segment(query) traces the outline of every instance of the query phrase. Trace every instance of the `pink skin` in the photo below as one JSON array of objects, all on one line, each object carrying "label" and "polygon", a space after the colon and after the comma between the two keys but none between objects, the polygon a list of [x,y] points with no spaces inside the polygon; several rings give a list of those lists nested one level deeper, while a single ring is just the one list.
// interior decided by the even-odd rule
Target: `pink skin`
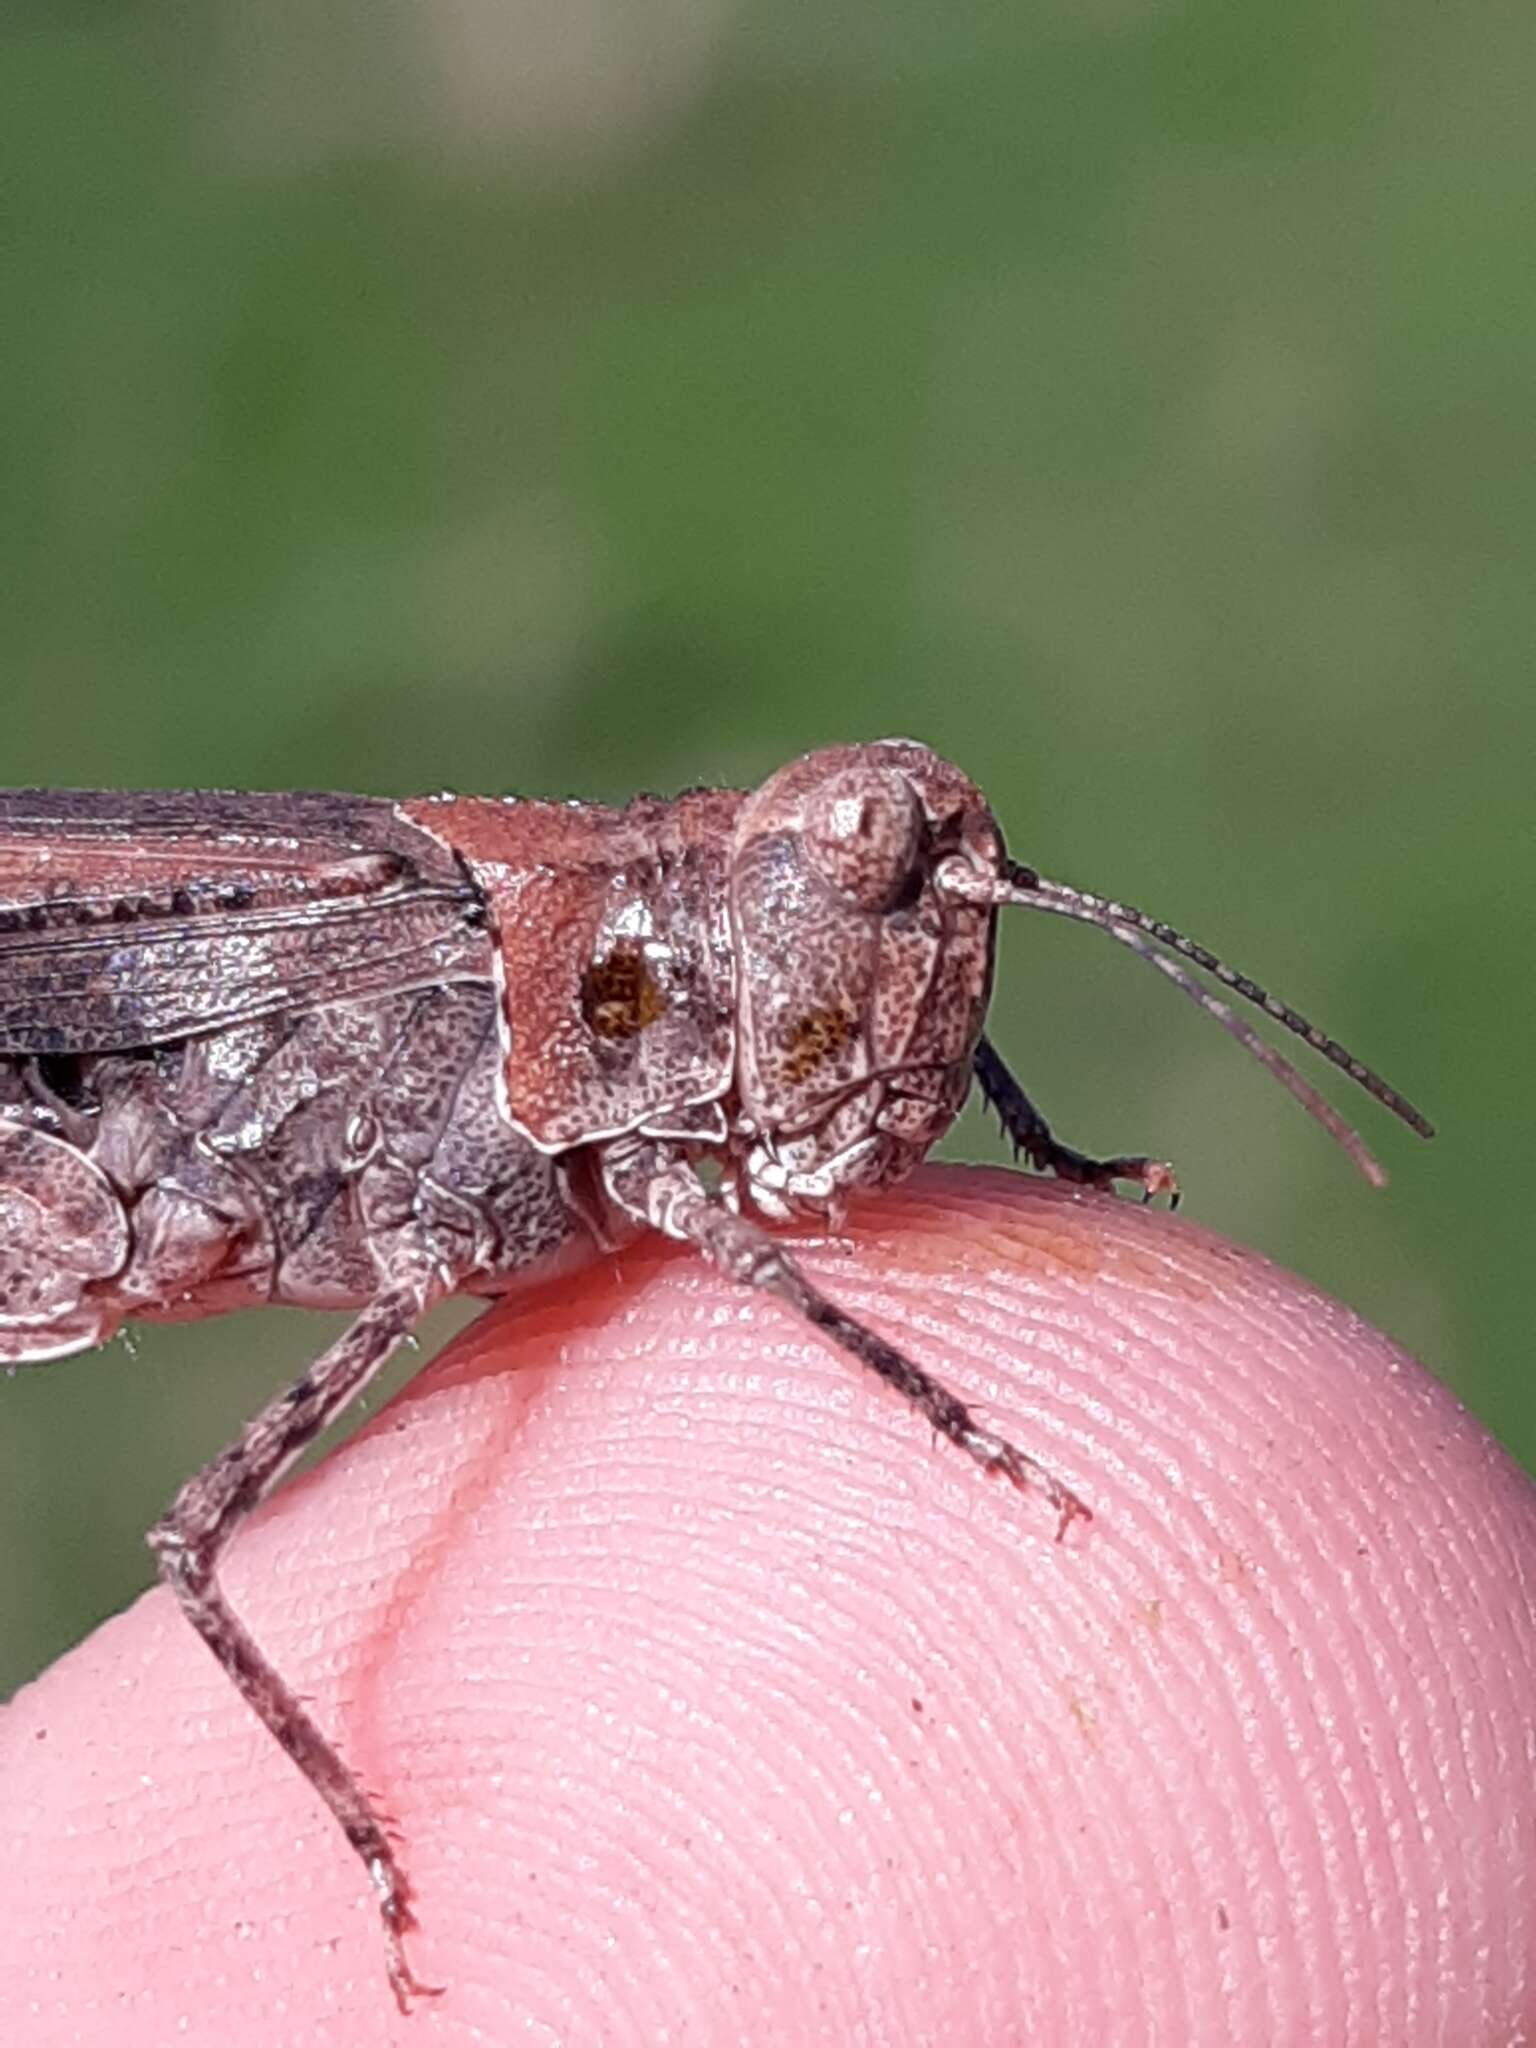
[{"label": "pink skin", "polygon": [[41,2044],[489,2042],[1092,2048],[1171,2044],[1504,2048],[1536,2029],[1536,1490],[1424,1372],[1344,1308],[1208,1233],[1130,1204],[997,1173],[933,1169],[850,1218],[851,1243],[810,1244],[805,1263],[838,1299],[903,1340],[1089,1499],[1096,1518],[1055,1544],[1048,1511],[987,1478],[773,1303],[744,1298],[687,1255],[654,1243],[490,1314],[320,1474],[290,1488],[237,1542],[227,1580],[240,1611],[401,1823],[420,1899],[414,1963],[448,1994],[398,2018],[362,1873],[319,1805],[157,1591],[25,1690],[0,1723],[7,1849],[0,1861],[0,2040]]}]

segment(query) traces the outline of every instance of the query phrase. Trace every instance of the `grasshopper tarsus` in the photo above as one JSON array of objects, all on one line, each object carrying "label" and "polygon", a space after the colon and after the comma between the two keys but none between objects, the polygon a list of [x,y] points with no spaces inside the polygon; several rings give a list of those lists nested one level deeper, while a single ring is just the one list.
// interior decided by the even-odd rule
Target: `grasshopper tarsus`
[{"label": "grasshopper tarsus", "polygon": [[1044,1465],[1006,1439],[988,1431],[972,1428],[966,1435],[962,1446],[989,1472],[1005,1478],[1021,1493],[1043,1496],[1058,1517],[1055,1539],[1059,1544],[1074,1520],[1092,1521],[1092,1511],[1080,1497],[1062,1482]]},{"label": "grasshopper tarsus", "polygon": [[369,1875],[378,1896],[385,1943],[387,1976],[398,2009],[403,2017],[411,2016],[413,2000],[443,1996],[447,1987],[426,1983],[413,1972],[406,1950],[406,1937],[417,1931],[419,1924],[414,1910],[408,1878],[392,1853],[388,1852],[368,1860]]}]

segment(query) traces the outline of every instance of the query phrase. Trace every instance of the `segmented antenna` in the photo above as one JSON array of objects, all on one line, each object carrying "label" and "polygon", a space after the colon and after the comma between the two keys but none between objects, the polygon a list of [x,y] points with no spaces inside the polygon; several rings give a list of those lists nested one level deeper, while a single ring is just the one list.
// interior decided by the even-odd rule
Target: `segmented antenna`
[{"label": "segmented antenna", "polygon": [[1099,927],[1154,966],[1199,1007],[1224,1027],[1324,1126],[1374,1184],[1383,1185],[1387,1176],[1359,1137],[1304,1077],[1243,1018],[1158,947],[1190,960],[1301,1039],[1424,1138],[1434,1136],[1433,1126],[1407,1099],[1339,1043],[1253,981],[1174,928],[1130,906],[1055,882],[1022,864],[1006,861],[1001,879],[982,876],[957,859],[945,862],[934,879],[945,890],[968,901],[1041,910]]}]

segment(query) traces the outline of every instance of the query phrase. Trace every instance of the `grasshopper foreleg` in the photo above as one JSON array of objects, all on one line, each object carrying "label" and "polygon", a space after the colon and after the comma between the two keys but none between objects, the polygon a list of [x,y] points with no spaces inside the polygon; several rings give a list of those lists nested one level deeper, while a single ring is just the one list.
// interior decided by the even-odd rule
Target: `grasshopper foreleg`
[{"label": "grasshopper foreleg", "polygon": [[608,1184],[617,1199],[667,1235],[693,1245],[735,1282],[775,1295],[900,1394],[942,1435],[977,1461],[986,1471],[999,1473],[1021,1490],[1041,1493],[1058,1516],[1058,1539],[1075,1518],[1092,1519],[1086,1504],[1038,1460],[982,1426],[973,1410],[939,1379],[842,1309],[815,1286],[784,1247],[757,1223],[728,1208],[705,1188],[690,1165],[651,1147],[609,1167]]},{"label": "grasshopper foreleg", "polygon": [[1062,1179],[1112,1192],[1116,1181],[1130,1181],[1141,1187],[1146,1202],[1159,1194],[1168,1193],[1175,1208],[1179,1198],[1177,1182],[1171,1165],[1142,1156],[1124,1155],[1102,1160],[1090,1157],[1056,1139],[1045,1117],[1037,1108],[984,1034],[977,1044],[973,1062],[976,1080],[1017,1154],[1023,1154],[1038,1171],[1049,1172]]}]

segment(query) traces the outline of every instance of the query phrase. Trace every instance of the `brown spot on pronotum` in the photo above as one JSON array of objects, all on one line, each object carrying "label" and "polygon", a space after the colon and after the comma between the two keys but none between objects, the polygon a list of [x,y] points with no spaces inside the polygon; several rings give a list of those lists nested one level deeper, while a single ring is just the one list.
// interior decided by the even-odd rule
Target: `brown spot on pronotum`
[{"label": "brown spot on pronotum", "polygon": [[592,962],[582,978],[581,1007],[585,1022],[596,1037],[609,1041],[621,1041],[634,1037],[665,1014],[666,1003],[640,948],[634,941],[622,941],[601,958]]}]

